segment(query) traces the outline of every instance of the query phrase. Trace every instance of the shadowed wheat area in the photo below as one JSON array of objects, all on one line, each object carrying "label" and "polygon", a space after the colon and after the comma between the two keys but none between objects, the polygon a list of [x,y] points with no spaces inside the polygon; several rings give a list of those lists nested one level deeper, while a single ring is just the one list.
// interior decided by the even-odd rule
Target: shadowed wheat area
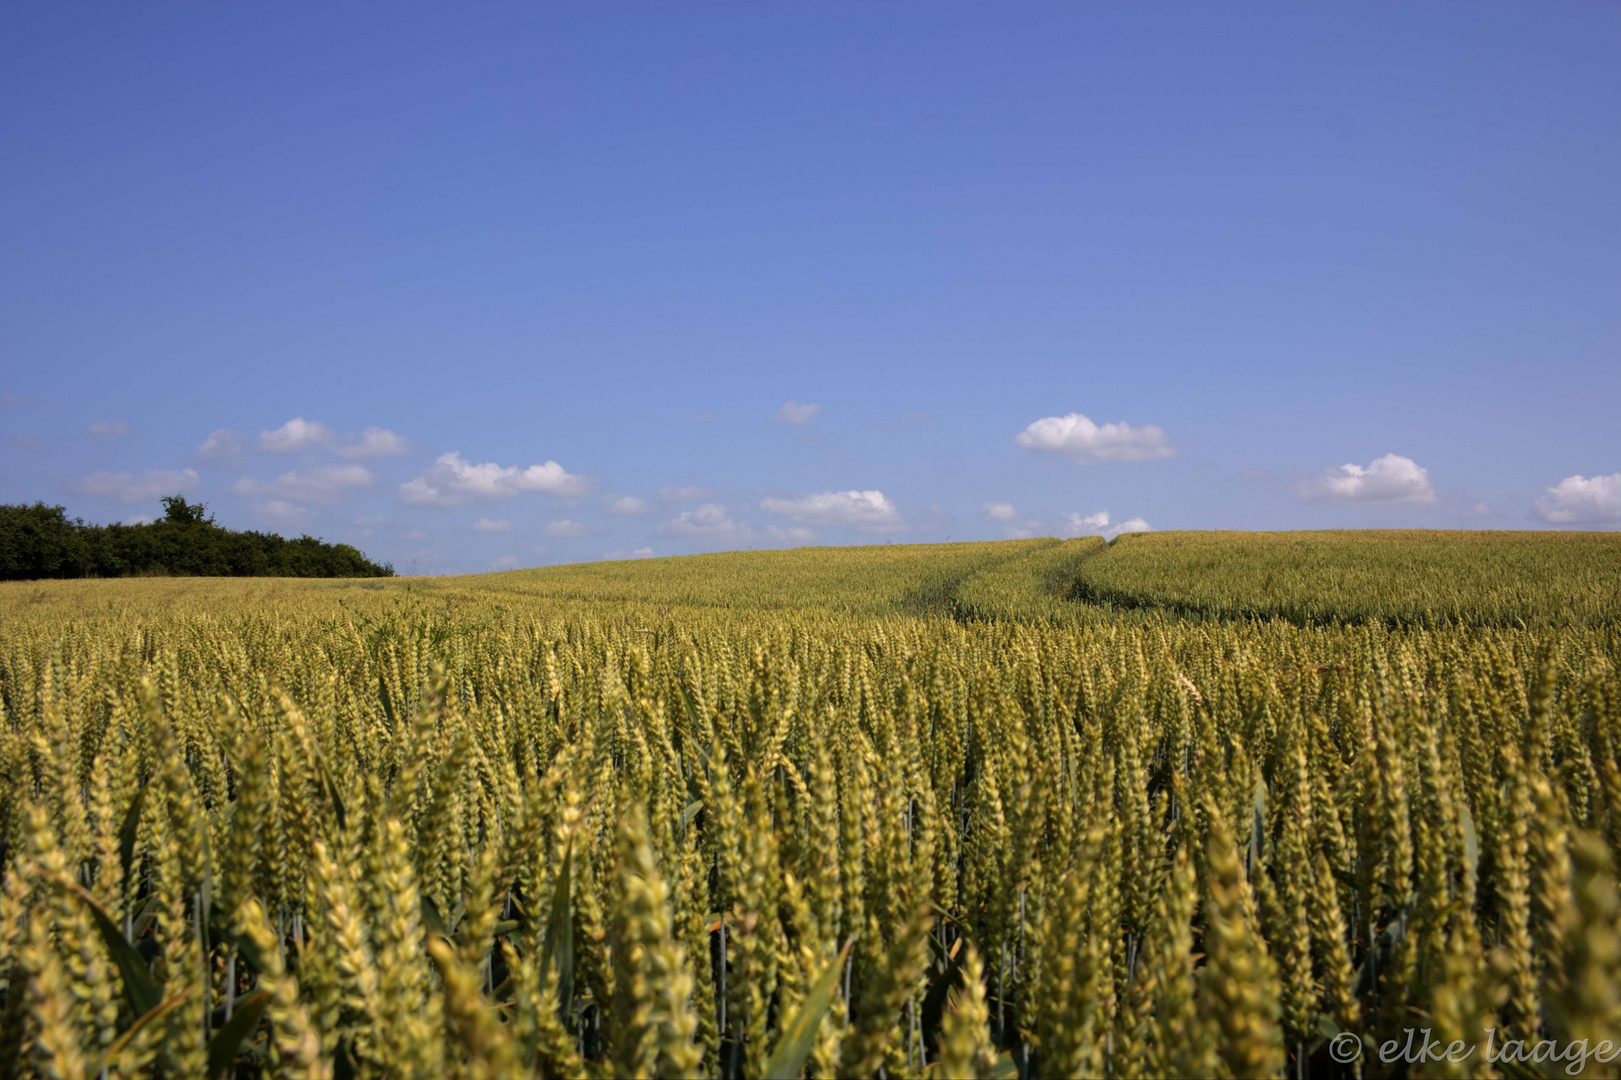
[{"label": "shadowed wheat area", "polygon": [[[1621,1040],[1620,691],[1614,534],[1188,534],[741,553],[550,568],[474,577],[353,582],[184,579],[7,583],[0,590],[0,1072],[19,1076],[778,1077],[1523,1075],[1483,1061],[1384,1064],[1372,1049],[1417,1027],[1439,1042]],[[1356,1075],[1330,1052],[1348,1038],[1369,1048]]]},{"label": "shadowed wheat area", "polygon": [[1191,615],[1284,619],[1295,623],[1374,623],[1433,626],[1613,624],[1621,611],[1621,533],[1394,530],[1257,533],[1187,532],[1122,535],[1102,557],[1086,562],[1075,597],[1112,606],[1164,608]]}]

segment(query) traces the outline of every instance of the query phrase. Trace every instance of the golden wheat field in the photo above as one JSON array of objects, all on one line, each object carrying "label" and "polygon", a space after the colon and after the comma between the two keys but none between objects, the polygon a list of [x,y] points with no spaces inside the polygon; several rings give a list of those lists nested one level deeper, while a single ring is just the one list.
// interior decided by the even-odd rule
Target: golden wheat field
[{"label": "golden wheat field", "polygon": [[1235,1077],[1612,1075],[1621,1031],[1621,603],[1621,546],[1615,534],[1163,534],[1124,538],[734,553],[450,578],[354,582],[181,579],[15,583],[0,586],[0,1075],[72,1077]]}]

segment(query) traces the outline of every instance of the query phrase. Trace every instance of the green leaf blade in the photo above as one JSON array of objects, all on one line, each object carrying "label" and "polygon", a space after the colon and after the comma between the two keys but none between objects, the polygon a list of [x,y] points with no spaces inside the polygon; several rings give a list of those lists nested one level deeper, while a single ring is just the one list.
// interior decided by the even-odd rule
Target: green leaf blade
[{"label": "green leaf blade", "polygon": [[803,1071],[804,1064],[814,1044],[816,1032],[830,1009],[844,963],[851,947],[848,942],[812,985],[798,1011],[784,1027],[763,1074],[766,1080],[797,1080]]},{"label": "green leaf blade", "polygon": [[270,997],[268,991],[259,991],[237,1002],[230,1020],[215,1033],[208,1046],[209,1076],[216,1078],[226,1076],[230,1071],[242,1042],[256,1031],[261,1017],[269,1004]]}]

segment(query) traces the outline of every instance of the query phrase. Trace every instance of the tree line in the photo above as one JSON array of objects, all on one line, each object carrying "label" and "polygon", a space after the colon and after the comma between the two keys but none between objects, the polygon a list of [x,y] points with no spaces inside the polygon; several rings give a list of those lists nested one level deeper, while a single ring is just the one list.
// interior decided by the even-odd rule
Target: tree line
[{"label": "tree line", "polygon": [[158,575],[193,576],[393,577],[393,565],[375,563],[351,545],[327,543],[307,535],[291,540],[272,533],[230,530],[217,525],[203,503],[192,504],[179,495],[164,498],[165,518],[148,524],[95,525],[68,518],[64,507],[42,503],[0,505],[0,580]]}]

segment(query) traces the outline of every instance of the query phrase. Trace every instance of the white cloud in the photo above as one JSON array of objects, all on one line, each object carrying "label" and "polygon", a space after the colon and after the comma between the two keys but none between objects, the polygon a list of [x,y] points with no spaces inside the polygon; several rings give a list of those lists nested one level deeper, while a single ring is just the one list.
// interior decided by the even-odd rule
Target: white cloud
[{"label": "white cloud", "polygon": [[764,509],[800,524],[830,526],[853,526],[864,531],[887,531],[904,528],[904,523],[895,505],[879,491],[851,491],[812,494],[795,499],[766,498],[760,505]]},{"label": "white cloud", "polygon": [[1110,514],[1106,509],[1092,514],[1084,516],[1072,511],[1064,520],[1063,531],[1072,536],[1100,535],[1108,539],[1127,533],[1152,531],[1150,525],[1143,519],[1139,517],[1129,519],[1123,522],[1113,522]]},{"label": "white cloud", "polygon": [[816,540],[816,534],[810,529],[798,526],[791,526],[785,527],[773,525],[768,525],[764,531],[771,539],[803,543],[808,543]]},{"label": "white cloud", "polygon": [[637,559],[654,557],[654,552],[649,546],[632,550],[621,549],[603,553],[602,560],[608,560]]},{"label": "white cloud", "polygon": [[657,495],[661,501],[670,502],[701,501],[712,497],[713,493],[711,489],[694,485],[690,485],[677,488],[660,488]]},{"label": "white cloud", "polygon": [[89,428],[90,434],[96,437],[117,437],[129,435],[132,430],[128,424],[122,421],[104,421],[91,424]]},{"label": "white cloud", "polygon": [[234,469],[243,469],[242,447],[242,437],[228,428],[215,428],[198,445],[198,458]]},{"label": "white cloud", "polygon": [[798,425],[808,423],[818,415],[821,409],[821,405],[816,403],[800,404],[792,400],[788,400],[775,415],[773,419]]},{"label": "white cloud", "polygon": [[262,516],[284,527],[299,527],[305,524],[311,516],[309,508],[279,499],[272,499],[256,505],[257,512]]},{"label": "white cloud", "polygon": [[1539,516],[1547,522],[1561,524],[1588,523],[1594,524],[1621,521],[1621,472],[1604,475],[1597,475],[1589,478],[1578,474],[1564,479],[1557,485],[1546,490],[1549,494],[1534,501],[1534,506]]},{"label": "white cloud", "polygon": [[1469,508],[1468,512],[1471,516],[1480,517],[1490,517],[1498,515],[1496,509],[1486,502],[1481,501],[1475,503]]},{"label": "white cloud", "polygon": [[982,505],[981,512],[987,518],[998,521],[1010,521],[1017,517],[1017,511],[1011,503],[1003,503],[987,502]]},{"label": "white cloud", "polygon": [[505,555],[495,560],[489,567],[489,572],[499,572],[517,569],[521,566],[520,561],[516,555]]},{"label": "white cloud", "polygon": [[405,438],[387,429],[375,426],[366,427],[360,436],[346,435],[342,445],[333,430],[321,422],[309,422],[298,416],[276,430],[260,432],[259,445],[261,450],[277,453],[299,453],[321,448],[330,449],[339,456],[352,461],[377,459],[407,453],[410,445]]},{"label": "white cloud", "polygon": [[714,503],[706,503],[691,511],[683,511],[675,518],[660,526],[660,531],[676,535],[739,540],[751,536],[751,530],[730,518],[725,507]]},{"label": "white cloud", "polygon": [[287,472],[267,484],[250,477],[244,477],[233,486],[233,493],[248,496],[268,495],[280,499],[306,503],[329,503],[337,501],[349,490],[367,487],[373,482],[373,474],[361,465],[325,465]]},{"label": "white cloud", "polygon": [[197,447],[198,456],[203,460],[216,462],[234,467],[242,467],[243,457],[239,435],[231,429],[217,429],[212,431],[206,440]]},{"label": "white cloud", "polygon": [[510,530],[512,524],[506,520],[493,520],[487,517],[482,517],[473,523],[473,530],[489,532],[502,532]]},{"label": "white cloud", "polygon": [[339,456],[349,460],[361,460],[374,459],[405,454],[409,449],[409,443],[405,438],[383,428],[372,426],[364,429],[359,441],[336,449]]},{"label": "white cloud", "polygon": [[630,496],[604,496],[607,512],[616,515],[633,515],[645,513],[649,507],[643,499]]},{"label": "white cloud", "polygon": [[1427,470],[1409,458],[1394,454],[1386,454],[1364,467],[1353,464],[1326,468],[1323,473],[1299,486],[1298,491],[1302,498],[1314,501],[1337,503],[1391,503],[1430,504],[1438,501],[1429,481]]},{"label": "white cloud", "polygon": [[175,471],[149,470],[138,475],[125,472],[98,471],[83,478],[73,486],[80,493],[110,498],[122,503],[128,504],[193,490],[199,482],[199,475],[195,470],[188,468]]},{"label": "white cloud", "polygon": [[123,519],[122,524],[126,526],[136,526],[150,524],[156,519],[151,516],[142,514]]},{"label": "white cloud", "polygon": [[1175,456],[1176,452],[1163,429],[1152,425],[1134,428],[1124,422],[1097,425],[1085,415],[1073,412],[1061,417],[1047,417],[1034,422],[1016,436],[1016,442],[1025,448],[1067,456],[1079,465],[1113,461],[1129,462],[1161,459]]},{"label": "white cloud", "polygon": [[403,502],[412,505],[456,505],[477,499],[502,499],[533,491],[564,495],[582,495],[590,489],[589,480],[567,473],[555,460],[523,468],[487,463],[476,464],[465,461],[458,452],[450,452],[439,457],[433,466],[412,480],[401,485],[400,496]]},{"label": "white cloud", "polygon": [[297,453],[332,444],[335,438],[332,430],[322,423],[305,421],[302,417],[297,417],[284,424],[281,428],[270,431],[262,431],[259,438],[259,449],[275,453]]},{"label": "white cloud", "polygon": [[1003,502],[985,502],[980,509],[980,515],[989,520],[1003,523],[1002,535],[1008,539],[1025,539],[1043,535],[1050,535],[1050,530],[1044,531],[1043,523],[1036,519],[1019,520],[1020,516],[1014,504]]},{"label": "white cloud", "polygon": [[547,535],[557,537],[577,537],[583,535],[586,530],[584,525],[567,519],[563,519],[550,522],[546,525],[544,530]]}]

